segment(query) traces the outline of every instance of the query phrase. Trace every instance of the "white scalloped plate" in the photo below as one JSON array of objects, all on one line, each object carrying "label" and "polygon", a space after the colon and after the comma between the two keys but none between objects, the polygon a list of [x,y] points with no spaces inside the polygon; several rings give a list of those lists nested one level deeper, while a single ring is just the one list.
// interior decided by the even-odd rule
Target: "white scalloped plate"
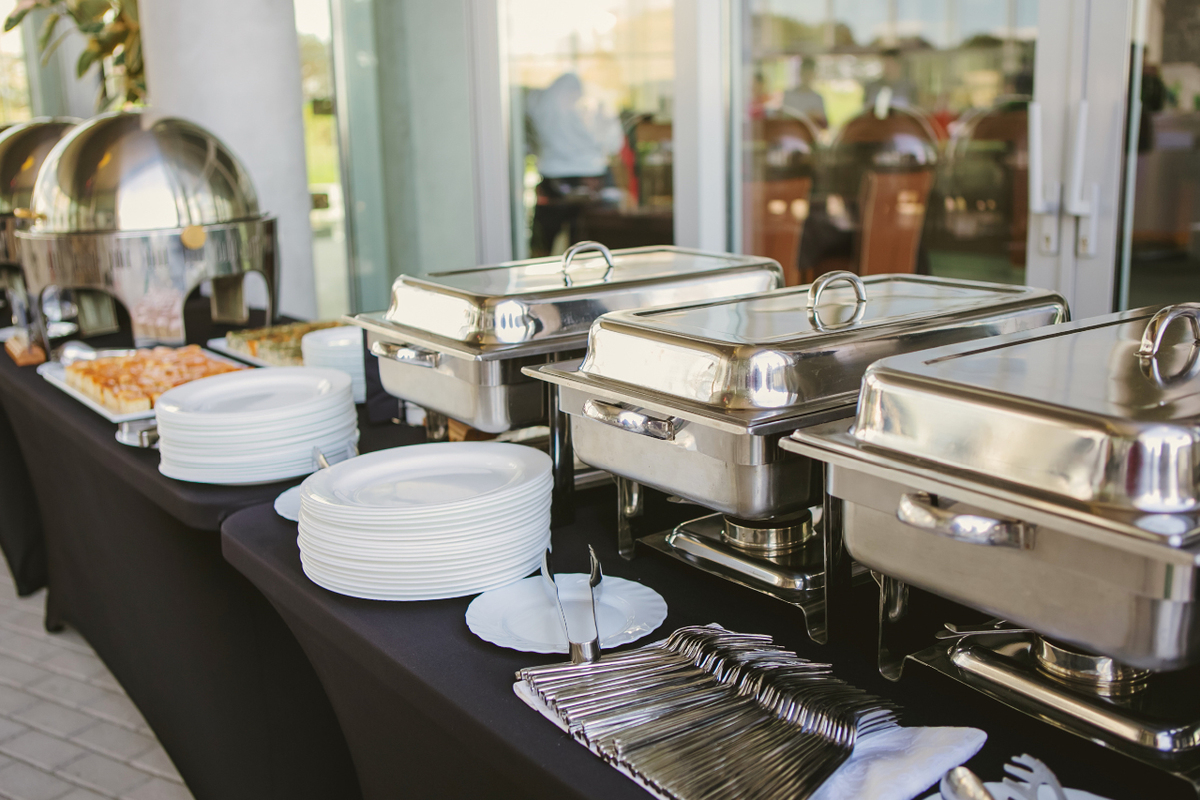
[{"label": "white scalloped plate", "polygon": [[[466,622],[470,630],[481,638],[499,646],[526,652],[547,653],[568,653],[568,646],[555,611],[545,592],[542,576],[538,575],[483,594],[473,600],[466,612]],[[641,584],[607,575],[598,589],[596,612],[601,638],[601,649],[605,650],[636,641],[657,629],[667,616],[667,606],[660,594]],[[583,621],[589,613],[587,575],[575,573],[555,575],[564,611],[573,626],[576,619]]]}]

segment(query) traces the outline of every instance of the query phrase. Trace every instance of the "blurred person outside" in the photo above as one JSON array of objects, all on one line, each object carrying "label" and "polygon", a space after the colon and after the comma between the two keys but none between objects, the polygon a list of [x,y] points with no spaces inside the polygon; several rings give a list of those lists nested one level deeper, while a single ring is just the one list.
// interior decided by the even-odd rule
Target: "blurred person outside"
[{"label": "blurred person outside", "polygon": [[577,241],[576,229],[579,218],[588,207],[611,204],[619,200],[620,192],[614,185],[608,159],[622,148],[624,137],[620,122],[600,108],[587,120],[579,104],[583,96],[583,84],[573,71],[561,75],[545,89],[529,91],[526,102],[526,110],[541,180],[536,189],[537,199],[531,227],[530,250],[534,257],[550,255],[560,232],[567,226],[568,243]]},{"label": "blurred person outside", "polygon": [[890,90],[890,105],[914,107],[918,94],[916,84],[904,74],[899,49],[889,49],[882,53],[883,72],[881,77],[867,84],[864,88],[863,106],[868,109],[873,107],[881,90],[885,88]]},{"label": "blurred person outside", "polygon": [[804,58],[801,65],[800,76],[800,85],[785,92],[782,104],[782,113],[793,117],[800,116],[805,117],[820,128],[826,128],[828,124],[823,97],[813,87],[816,77],[816,64],[811,58]]}]

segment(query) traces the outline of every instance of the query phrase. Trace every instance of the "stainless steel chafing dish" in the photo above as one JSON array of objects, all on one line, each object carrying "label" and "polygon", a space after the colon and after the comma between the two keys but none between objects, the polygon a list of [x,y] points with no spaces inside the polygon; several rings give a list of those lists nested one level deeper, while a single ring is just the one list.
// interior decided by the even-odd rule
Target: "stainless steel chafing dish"
[{"label": "stainless steel chafing dish", "polygon": [[[1048,325],[1066,318],[1066,303],[1055,293],[1022,287],[915,276],[856,276],[845,272],[828,274],[813,284],[745,297],[604,315],[592,327],[586,359],[528,369],[528,373],[558,386],[560,407],[570,417],[575,454],[585,463],[707,507],[720,514],[644,540],[655,549],[680,550],[719,567],[722,574],[794,603],[799,594],[821,586],[810,567],[794,548],[813,535],[811,521],[791,517],[822,501],[820,474],[813,461],[777,448],[778,441],[797,427],[853,415],[862,374],[872,362],[887,355]],[[637,515],[635,487],[626,487],[621,506],[621,552],[631,557],[634,541],[627,517]]]},{"label": "stainless steel chafing dish", "polygon": [[544,385],[522,374],[521,367],[583,353],[590,324],[603,313],[688,300],[702,300],[763,291],[783,284],[781,267],[771,259],[698,251],[666,246],[611,251],[596,242],[582,242],[572,246],[563,256],[512,262],[420,277],[402,276],[394,283],[390,308],[385,313],[360,314],[350,320],[366,329],[371,352],[380,357],[380,379],[387,392],[491,434],[547,422]]},{"label": "stainless steel chafing dish", "polygon": [[[1147,669],[1170,670],[1200,662],[1200,616],[1195,612],[1200,562],[1200,501],[1198,497],[1200,385],[1196,380],[1200,304],[1164,308],[1145,308],[977,343],[952,346],[884,360],[867,371],[853,431],[844,422],[795,432],[783,448],[830,463],[829,493],[843,501],[845,545],[853,557],[872,569],[1064,641]],[[1166,325],[1178,315],[1190,321],[1193,336],[1184,340]]]},{"label": "stainless steel chafing dish", "polygon": [[34,187],[27,215],[33,219],[28,230],[17,232],[27,289],[36,312],[47,287],[102,291],[120,300],[129,311],[136,345],[184,343],[182,306],[190,292],[205,281],[211,282],[213,319],[242,324],[249,318],[242,291],[243,274],[255,270],[264,276],[268,290],[268,319],[273,318],[277,290],[274,217],[261,214],[250,178],[231,152],[214,136],[191,122],[173,118],[155,118],[134,110],[101,115],[71,130],[46,156]]},{"label": "stainless steel chafing dish", "polygon": [[[1020,710],[1200,785],[1200,705],[1192,701],[1200,656],[1200,614],[1196,614],[1200,571],[1200,303],[1139,309],[979,342],[954,345],[884,360],[872,366],[864,380],[857,418],[796,431],[781,447],[828,463],[828,493],[839,501],[845,549],[877,574],[880,585],[880,667],[888,677],[898,677],[905,661],[932,668]],[[898,650],[890,645],[908,612],[910,585],[1006,620],[963,632],[948,624],[936,642]]]},{"label": "stainless steel chafing dish", "polygon": [[[8,307],[15,324],[26,325],[26,297],[16,232],[29,224],[29,216],[23,213],[29,206],[35,179],[45,158],[55,144],[81,120],[72,118],[38,118],[7,128],[0,136],[0,290],[6,294]],[[0,328],[10,323],[0,320]]]}]

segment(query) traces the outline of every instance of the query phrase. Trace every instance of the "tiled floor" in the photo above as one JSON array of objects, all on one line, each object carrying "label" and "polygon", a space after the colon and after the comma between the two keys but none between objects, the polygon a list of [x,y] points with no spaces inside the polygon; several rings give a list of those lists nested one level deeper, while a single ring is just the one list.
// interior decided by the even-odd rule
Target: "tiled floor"
[{"label": "tiled floor", "polygon": [[28,598],[17,598],[6,566],[0,560],[0,796],[9,800],[92,800],[96,798],[119,798],[123,800],[192,800],[172,764],[132,702],[85,641],[72,630],[50,635],[43,628],[44,590]]}]

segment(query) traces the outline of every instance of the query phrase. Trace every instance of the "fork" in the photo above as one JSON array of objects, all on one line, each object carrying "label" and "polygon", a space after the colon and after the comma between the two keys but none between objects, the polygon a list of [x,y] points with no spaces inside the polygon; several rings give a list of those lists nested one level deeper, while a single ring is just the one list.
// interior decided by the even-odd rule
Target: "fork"
[{"label": "fork", "polygon": [[1064,789],[1052,770],[1040,760],[1028,754],[1012,757],[1011,763],[1004,765],[1004,771],[1013,777],[1005,777],[1002,782],[1012,793],[1023,800],[1038,800],[1042,785],[1050,787],[1055,800],[1067,800]]}]

